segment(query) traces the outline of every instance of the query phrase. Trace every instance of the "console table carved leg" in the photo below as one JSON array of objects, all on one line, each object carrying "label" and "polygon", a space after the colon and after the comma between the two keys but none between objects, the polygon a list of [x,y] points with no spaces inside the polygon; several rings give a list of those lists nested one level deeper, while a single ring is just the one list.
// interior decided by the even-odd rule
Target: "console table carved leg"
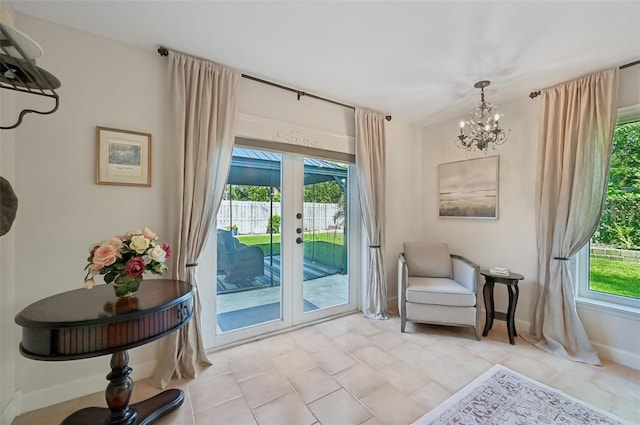
[{"label": "console table carved leg", "polygon": [[485,305],[486,317],[486,321],[483,333],[483,336],[486,337],[489,331],[492,327],[494,318],[494,297],[493,295],[494,283],[491,279],[486,279],[485,284],[483,290],[483,296]]},{"label": "console table carved leg", "polygon": [[133,382],[130,377],[131,369],[128,365],[129,356],[126,350],[113,352],[111,360],[111,371],[107,376],[109,383],[105,391],[105,397],[109,408],[91,407],[79,410],[65,419],[61,425],[84,425],[88,424],[117,425],[149,425],[156,421],[163,416],[179,407],[184,402],[184,394],[181,390],[175,389],[167,390],[141,402],[129,405],[133,387]]}]

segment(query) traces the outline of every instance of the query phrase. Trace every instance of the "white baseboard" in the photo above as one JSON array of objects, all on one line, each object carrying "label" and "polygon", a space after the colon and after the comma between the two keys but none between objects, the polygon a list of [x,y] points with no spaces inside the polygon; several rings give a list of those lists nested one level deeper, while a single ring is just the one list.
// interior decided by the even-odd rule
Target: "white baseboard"
[{"label": "white baseboard", "polygon": [[[600,357],[614,362],[621,365],[632,368],[636,370],[640,370],[640,354],[622,350],[600,343],[592,341],[590,342]],[[530,323],[531,322],[516,318],[516,329],[521,330],[525,333],[528,333],[530,328]]]},{"label": "white baseboard", "polygon": [[[15,413],[19,415],[31,411],[80,397],[98,392],[104,392],[108,382],[105,378],[108,369],[97,374],[61,384],[29,392],[22,393],[21,403]],[[132,369],[131,378],[135,381],[144,379],[151,376],[158,361],[153,360],[147,362],[131,365]]]},{"label": "white baseboard", "polygon": [[17,415],[19,409],[21,397],[21,393],[19,391],[15,391],[12,398],[8,404],[0,414],[0,425],[10,425],[13,421]]},{"label": "white baseboard", "polygon": [[640,370],[640,354],[621,350],[603,344],[592,342],[594,348],[601,357],[619,364],[636,370]]}]

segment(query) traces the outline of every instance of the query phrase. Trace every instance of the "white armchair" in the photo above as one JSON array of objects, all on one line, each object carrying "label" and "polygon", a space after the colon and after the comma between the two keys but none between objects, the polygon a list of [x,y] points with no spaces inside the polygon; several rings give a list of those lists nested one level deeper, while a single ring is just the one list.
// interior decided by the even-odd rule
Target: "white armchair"
[{"label": "white armchair", "polygon": [[450,254],[448,244],[436,243],[404,242],[404,252],[400,254],[398,268],[398,304],[401,321],[401,332],[405,331],[406,321],[444,325],[474,327],[477,341],[481,338],[481,324],[479,300],[479,267],[469,260],[459,255]]}]

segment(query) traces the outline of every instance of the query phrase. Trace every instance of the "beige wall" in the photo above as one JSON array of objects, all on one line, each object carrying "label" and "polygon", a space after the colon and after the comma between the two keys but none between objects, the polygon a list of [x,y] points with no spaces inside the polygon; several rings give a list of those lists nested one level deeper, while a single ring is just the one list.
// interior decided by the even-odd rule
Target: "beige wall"
[{"label": "beige wall", "polygon": [[[0,237],[0,424],[8,423],[15,415],[18,397],[15,393],[15,358],[16,348],[15,341],[16,329],[13,323],[15,296],[15,232],[15,224],[8,233]],[[0,175],[10,182],[15,192],[15,130],[0,130]],[[3,90],[0,94],[0,125],[5,126],[13,125],[16,120],[14,91]],[[0,10],[13,16],[13,11],[6,2],[0,0]]]},{"label": "beige wall", "polygon": [[[15,295],[15,224],[8,233],[0,237],[0,424],[8,423],[15,414],[16,403],[14,399],[15,383],[15,355],[16,351],[15,338],[16,329],[13,322]],[[0,130],[0,176],[4,177],[15,188],[15,130]],[[15,124],[15,97],[12,91],[3,89],[0,95],[0,125],[7,126]],[[0,1],[0,9],[7,6]]]},{"label": "beige wall", "polygon": [[[15,25],[43,46],[44,54],[37,63],[61,80],[59,111],[47,116],[29,114],[15,131],[15,187],[20,203],[15,229],[15,302],[10,318],[30,303],[48,296],[82,287],[88,246],[93,242],[135,228],[149,226],[161,236],[167,233],[165,229],[163,166],[164,162],[164,142],[165,62],[157,53],[125,45],[18,14]],[[106,385],[105,375],[109,370],[109,357],[51,363],[26,359],[17,353],[20,332],[16,331],[13,343],[15,358],[15,388],[23,394],[21,411],[30,410],[91,392],[103,391]],[[94,184],[95,126],[103,126],[152,133],[153,184],[151,188],[98,185]],[[134,378],[150,374],[156,354],[155,343],[129,351]],[[40,101],[33,96],[16,98],[16,108],[32,107]]]},{"label": "beige wall", "polygon": [[[166,61],[150,46],[148,51],[24,16],[18,15],[17,26],[41,44],[46,53],[37,63],[62,80],[60,111],[48,116],[29,116],[15,132],[0,132],[3,176],[13,176],[21,205],[13,231],[1,239],[2,265],[0,280],[2,304],[1,367],[3,408],[23,395],[19,413],[104,389],[108,363],[107,357],[52,364],[25,359],[18,354],[19,330],[12,318],[24,306],[44,297],[81,287],[88,244],[132,227],[149,226],[161,235],[166,234],[163,170],[166,166],[164,130],[165,76]],[[524,97],[501,107],[512,130],[511,140],[500,149],[500,219],[492,221],[438,219],[436,207],[436,164],[465,158],[463,152],[452,146],[457,127],[456,121],[435,125],[422,131],[395,120],[387,124],[387,153],[386,266],[390,303],[393,307],[397,284],[396,259],[404,240],[435,239],[449,242],[453,250],[467,255],[483,265],[507,265],[527,276],[522,287],[518,318],[521,322],[529,320],[529,288],[535,271],[535,243],[533,202],[538,104]],[[153,187],[145,188],[95,185],[94,180],[95,125],[153,133]],[[297,101],[295,95],[242,80],[238,112],[317,129],[340,136],[353,136],[353,111],[308,98]],[[159,345],[152,344],[129,351],[135,378],[150,375]],[[203,296],[210,299],[215,281],[215,271],[204,266],[198,270],[203,286]],[[3,115],[12,110],[11,99],[2,93]],[[32,98],[16,99],[16,108],[34,102]],[[498,305],[506,299],[498,296]],[[15,365],[15,385],[12,378]]]},{"label": "beige wall", "polygon": [[[486,155],[499,155],[499,203],[498,220],[438,218],[438,164],[456,161],[465,160],[465,152],[455,146],[455,137],[459,130],[457,119],[423,129],[422,177],[424,186],[422,197],[424,214],[422,234],[426,240],[442,241],[448,243],[452,252],[466,256],[483,267],[502,266],[524,275],[525,279],[520,285],[520,298],[516,317],[521,320],[529,317],[531,311],[530,300],[532,281],[535,274],[536,247],[534,221],[534,199],[536,164],[538,106],[536,101],[529,100],[525,94],[522,99],[499,105],[504,115],[504,125],[511,129],[509,140],[495,151],[491,151]],[[499,286],[495,292],[497,310],[506,311],[507,294]],[[469,153],[468,159],[483,157],[483,153]]]},{"label": "beige wall", "polygon": [[[2,285],[15,290],[15,304],[8,313],[9,331],[16,331],[7,353],[8,360],[15,362],[15,390],[23,395],[19,413],[104,389],[108,363],[107,357],[51,364],[22,358],[15,348],[19,342],[19,328],[12,323],[14,314],[29,304],[47,296],[81,287],[88,244],[134,227],[148,226],[157,231],[161,238],[165,231],[163,170],[168,159],[164,157],[164,116],[166,59],[159,56],[151,46],[148,50],[126,45],[19,14],[18,26],[42,45],[46,54],[37,63],[61,79],[60,109],[52,115],[28,117],[16,131],[16,187],[21,203],[15,231],[15,282],[3,279]],[[420,139],[420,131],[395,120],[387,125],[388,154],[388,179],[387,239],[390,243],[385,255],[391,264],[397,255],[399,241],[409,238],[419,220],[420,177],[416,174],[420,158],[413,155]],[[354,137],[353,111],[309,98],[296,99],[295,94],[241,79],[238,113],[316,130],[337,139]],[[94,180],[95,125],[152,133],[153,187],[145,188],[95,185]],[[202,298],[205,345],[211,346],[215,311],[206,305],[215,292],[215,270],[202,260],[198,272]],[[159,347],[157,343],[128,351],[135,379],[151,374]],[[21,98],[16,108],[34,100]],[[386,273],[393,278],[393,263]]]},{"label": "beige wall", "polygon": [[420,129],[404,125],[393,120],[386,127],[387,146],[386,203],[385,237],[386,247],[384,256],[386,277],[387,277],[389,307],[393,312],[397,312],[397,260],[404,241],[411,240],[419,235],[423,226],[424,218],[422,199],[423,188],[426,183],[422,175],[423,164],[422,158],[424,146],[420,141],[421,133]]},{"label": "beige wall", "polygon": [[[520,284],[520,296],[516,314],[517,328],[528,332],[535,301],[532,290],[536,278],[537,256],[535,226],[535,203],[536,165],[538,138],[539,99],[530,100],[524,92],[522,98],[499,105],[504,117],[504,125],[512,129],[507,143],[488,155],[500,155],[499,208],[499,220],[442,219],[437,217],[437,164],[465,159],[465,153],[454,146],[454,138],[458,130],[457,119],[423,129],[422,168],[424,187],[422,198],[424,213],[422,235],[424,239],[448,242],[452,251],[466,255],[484,267],[503,266],[526,276]],[[621,312],[597,305],[581,302],[577,304],[579,315],[595,348],[602,357],[636,368],[640,370],[640,340],[628,337],[630,330],[637,329],[640,321],[637,314]],[[619,106],[624,107],[640,103],[640,67],[636,66],[621,71]],[[496,287],[495,293],[497,310],[506,312],[507,294],[504,288]]]},{"label": "beige wall", "polygon": [[[15,384],[15,358],[16,348],[15,341],[16,329],[13,323],[15,298],[15,237],[16,233],[14,224],[9,232],[0,238],[0,423],[4,424],[7,417],[11,417],[15,408],[14,396]],[[0,175],[10,182],[15,192],[15,145],[14,130],[0,130]],[[12,125],[15,121],[14,97],[12,93],[3,93],[0,102],[0,121],[2,126]]]}]

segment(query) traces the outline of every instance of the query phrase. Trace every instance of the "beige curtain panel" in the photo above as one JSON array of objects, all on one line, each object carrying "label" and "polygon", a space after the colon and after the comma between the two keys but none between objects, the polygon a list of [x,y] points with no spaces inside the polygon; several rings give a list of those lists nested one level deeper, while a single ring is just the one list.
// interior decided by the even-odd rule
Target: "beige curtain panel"
[{"label": "beige curtain panel", "polygon": [[221,201],[230,166],[234,140],[236,108],[236,102],[240,73],[211,62],[169,50],[168,60],[169,94],[169,107],[167,141],[168,153],[168,192],[167,199],[169,227],[173,257],[171,268],[173,278],[190,282],[196,289],[193,319],[184,327],[164,339],[164,348],[153,378],[153,383],[163,389],[172,378],[195,378],[203,367],[211,364],[205,352],[202,340],[200,320],[201,302],[197,292],[196,265],[210,231]]},{"label": "beige curtain panel", "polygon": [[583,77],[542,91],[536,193],[536,222],[538,257],[537,302],[531,327],[531,332],[537,346],[564,358],[592,364],[600,364],[599,358],[590,343],[585,330],[577,315],[573,280],[568,267],[568,259],[586,245],[598,226],[606,193],[612,140],[617,113],[618,67]]},{"label": "beige curtain panel", "polygon": [[385,138],[384,115],[379,113],[355,108],[355,136],[356,170],[361,210],[369,244],[369,262],[367,288],[365,296],[365,309],[364,313],[366,317],[383,320],[387,318],[387,286],[383,259],[384,231],[383,226],[385,218],[384,210],[385,204]]}]

